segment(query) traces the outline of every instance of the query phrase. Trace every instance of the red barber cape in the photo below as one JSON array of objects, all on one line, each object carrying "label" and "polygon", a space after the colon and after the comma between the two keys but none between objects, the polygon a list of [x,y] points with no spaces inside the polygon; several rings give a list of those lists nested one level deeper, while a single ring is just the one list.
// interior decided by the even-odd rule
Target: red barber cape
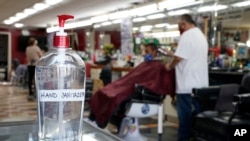
[{"label": "red barber cape", "polygon": [[95,117],[98,124],[103,125],[108,122],[113,113],[122,101],[129,97],[135,90],[135,83],[143,86],[155,93],[161,95],[169,95],[174,96],[175,86],[175,79],[174,70],[170,71],[167,71],[162,63],[158,61],[151,61],[149,62],[144,62],[132,70],[126,75],[104,87],[95,93],[89,102],[91,111]]}]

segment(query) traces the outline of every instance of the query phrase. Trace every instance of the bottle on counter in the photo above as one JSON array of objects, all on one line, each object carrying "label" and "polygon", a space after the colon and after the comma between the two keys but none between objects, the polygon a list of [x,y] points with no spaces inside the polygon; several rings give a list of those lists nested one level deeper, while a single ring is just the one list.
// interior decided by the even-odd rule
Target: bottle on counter
[{"label": "bottle on counter", "polygon": [[38,135],[39,141],[82,141],[82,129],[85,92],[85,65],[81,57],[71,49],[69,47],[69,39],[68,35],[64,31],[64,24],[65,20],[73,18],[73,16],[67,15],[58,15],[59,21],[59,31],[55,34],[54,39],[54,48],[42,57],[37,64],[35,74],[35,80],[37,92],[38,102],[38,128],[39,126]]}]

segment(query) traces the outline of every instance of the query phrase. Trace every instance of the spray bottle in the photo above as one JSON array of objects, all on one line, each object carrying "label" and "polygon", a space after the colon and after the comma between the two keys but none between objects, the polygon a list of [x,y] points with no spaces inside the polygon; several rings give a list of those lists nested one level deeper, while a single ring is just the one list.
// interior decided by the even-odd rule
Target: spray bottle
[{"label": "spray bottle", "polygon": [[82,59],[73,51],[69,47],[69,38],[64,30],[64,23],[67,19],[71,19],[74,17],[70,15],[58,15],[59,21],[59,31],[55,34],[54,39],[54,48],[52,49],[39,60],[36,67],[35,76],[35,80],[37,92],[38,102],[38,119],[39,129],[38,135],[39,141],[82,141],[82,134],[83,112],[84,108],[85,88],[85,65]]}]

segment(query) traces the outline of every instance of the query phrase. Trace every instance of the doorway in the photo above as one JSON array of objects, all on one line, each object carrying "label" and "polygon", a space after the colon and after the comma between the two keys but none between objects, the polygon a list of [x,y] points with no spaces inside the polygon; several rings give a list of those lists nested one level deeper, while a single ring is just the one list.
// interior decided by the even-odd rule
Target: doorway
[{"label": "doorway", "polygon": [[8,72],[10,72],[11,68],[12,61],[11,56],[11,41],[10,34],[11,36],[10,32],[0,32],[0,81],[8,81],[9,77]]}]

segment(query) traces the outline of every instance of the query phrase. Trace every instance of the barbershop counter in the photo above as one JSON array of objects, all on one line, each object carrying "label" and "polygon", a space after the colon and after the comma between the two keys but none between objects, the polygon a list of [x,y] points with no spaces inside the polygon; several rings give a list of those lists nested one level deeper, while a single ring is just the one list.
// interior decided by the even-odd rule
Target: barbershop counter
[{"label": "barbershop counter", "polygon": [[[37,132],[37,122],[35,121],[21,121],[17,122],[8,122],[0,123],[0,141],[38,141]],[[101,129],[95,127],[85,122],[84,121],[83,127],[84,125],[83,132],[83,140],[86,141],[120,141],[122,140],[113,135],[108,133]]]},{"label": "barbershop counter", "polygon": [[209,76],[210,84],[214,85],[227,84],[233,83],[240,84],[241,84],[242,79],[244,75],[250,72],[250,71],[245,71],[229,70],[230,71],[226,70],[219,69],[217,70],[209,70]]}]

